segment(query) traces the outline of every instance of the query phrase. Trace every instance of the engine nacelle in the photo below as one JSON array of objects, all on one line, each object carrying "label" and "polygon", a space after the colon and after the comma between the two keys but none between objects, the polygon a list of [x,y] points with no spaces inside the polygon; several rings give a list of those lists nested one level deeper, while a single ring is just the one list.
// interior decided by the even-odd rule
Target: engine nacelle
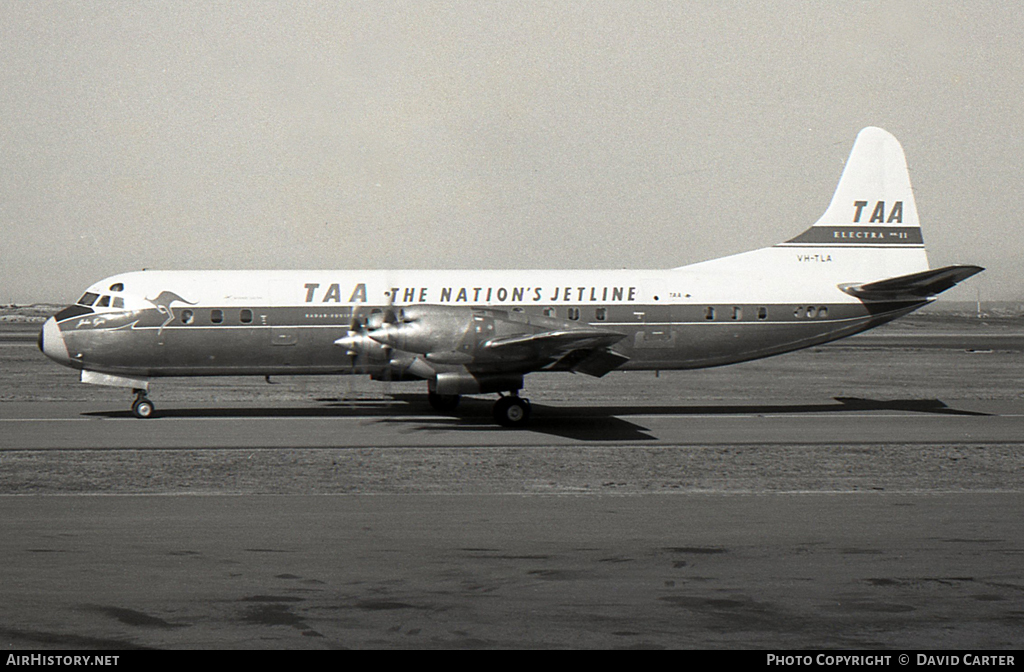
[{"label": "engine nacelle", "polygon": [[528,346],[518,349],[505,349],[501,354],[488,352],[482,346],[490,341],[545,331],[571,329],[574,325],[548,317],[495,310],[456,306],[415,305],[395,309],[388,317],[381,319],[379,328],[372,328],[366,335],[381,345],[403,352],[424,355],[427,362],[444,365],[463,365],[491,363],[499,359],[505,362],[532,356],[534,351]]},{"label": "engine nacelle", "polygon": [[[404,307],[396,310],[394,322],[384,322],[379,328],[371,330],[368,335],[375,341],[400,351],[421,354],[437,352],[464,352],[471,355],[477,345],[479,332],[473,310],[467,307],[425,306]],[[490,331],[494,332],[492,323]]]},{"label": "engine nacelle", "polygon": [[436,373],[434,369],[420,358],[409,354],[403,354],[391,358],[385,366],[377,368],[370,372],[371,380],[400,382],[422,380],[433,380]]},{"label": "engine nacelle", "polygon": [[441,395],[483,394],[497,392],[516,392],[523,388],[523,376],[514,374],[474,374],[467,372],[443,372],[437,374],[431,386],[431,391]]}]

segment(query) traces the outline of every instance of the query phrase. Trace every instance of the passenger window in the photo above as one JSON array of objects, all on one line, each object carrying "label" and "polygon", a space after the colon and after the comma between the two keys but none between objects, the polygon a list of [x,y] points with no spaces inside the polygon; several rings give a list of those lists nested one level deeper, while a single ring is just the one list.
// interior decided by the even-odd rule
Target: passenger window
[{"label": "passenger window", "polygon": [[110,303],[110,297],[107,295],[103,295],[95,306],[100,307],[109,307]]},{"label": "passenger window", "polygon": [[794,317],[799,318],[803,315],[803,306],[799,306],[795,309],[794,313]]},{"label": "passenger window", "polygon": [[596,320],[602,321],[606,320],[607,314],[607,308],[596,308],[595,314]]},{"label": "passenger window", "polygon": [[240,312],[240,321],[247,324],[252,322],[253,318],[253,314],[252,310],[248,309],[242,309]]},{"label": "passenger window", "polygon": [[124,301],[122,297],[114,297],[112,303],[112,308],[123,309],[124,307]]},{"label": "passenger window", "polygon": [[758,319],[763,320],[767,319],[768,315],[767,307],[759,307],[758,312]]},{"label": "passenger window", "polygon": [[815,317],[815,309],[813,306],[809,306],[807,309],[806,313],[806,317],[811,318]]},{"label": "passenger window", "polygon": [[124,288],[123,283],[115,283],[109,287],[109,291],[114,292],[118,292],[123,291]]},{"label": "passenger window", "polygon": [[556,317],[557,313],[555,308],[551,307],[543,308],[543,315],[550,317]]},{"label": "passenger window", "polygon": [[742,320],[742,308],[734,306],[733,309],[732,320]]},{"label": "passenger window", "polygon": [[79,299],[78,303],[79,305],[88,306],[92,306],[94,302],[95,302],[99,295],[95,293],[87,292]]},{"label": "passenger window", "polygon": [[223,311],[219,309],[215,309],[211,311],[211,322],[215,324],[219,324],[223,322]]},{"label": "passenger window", "polygon": [[568,308],[568,319],[573,320],[578,320],[580,316],[580,308]]},{"label": "passenger window", "polygon": [[715,320],[715,311],[714,307],[706,307],[704,316],[706,320]]},{"label": "passenger window", "polygon": [[191,324],[194,320],[194,314],[192,310],[186,310],[188,309],[182,311],[181,318],[181,322],[185,324]]},{"label": "passenger window", "polygon": [[828,308],[826,307],[820,307],[817,312],[817,317],[820,318],[827,318],[828,316]]}]

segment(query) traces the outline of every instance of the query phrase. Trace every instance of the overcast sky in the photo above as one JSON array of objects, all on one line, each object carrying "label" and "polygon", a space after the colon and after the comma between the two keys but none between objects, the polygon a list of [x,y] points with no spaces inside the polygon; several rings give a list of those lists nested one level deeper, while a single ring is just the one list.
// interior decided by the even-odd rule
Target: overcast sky
[{"label": "overcast sky", "polygon": [[799,235],[825,210],[858,130],[876,124],[895,134],[906,151],[931,264],[975,263],[989,270],[949,294],[961,298],[1024,300],[1024,4],[1013,2],[693,2],[617,1],[499,2],[60,2],[0,0],[0,302],[72,301],[92,282],[117,272],[146,268],[667,268],[769,245]]}]

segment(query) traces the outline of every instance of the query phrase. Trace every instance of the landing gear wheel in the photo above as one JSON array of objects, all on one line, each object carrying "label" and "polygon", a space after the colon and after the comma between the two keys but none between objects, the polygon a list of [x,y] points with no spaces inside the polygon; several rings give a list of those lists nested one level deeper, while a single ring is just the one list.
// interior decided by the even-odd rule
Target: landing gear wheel
[{"label": "landing gear wheel", "polygon": [[447,395],[443,395],[428,391],[428,402],[434,410],[443,413],[449,413],[455,410],[459,404],[461,398],[459,394]]},{"label": "landing gear wheel", "polygon": [[503,426],[508,427],[520,427],[525,425],[531,413],[531,407],[528,401],[519,397],[514,395],[500,397],[493,407],[493,414],[496,421]]},{"label": "landing gear wheel", "polygon": [[144,419],[152,417],[155,411],[155,408],[152,402],[143,394],[138,394],[132,406],[132,412],[137,418]]}]

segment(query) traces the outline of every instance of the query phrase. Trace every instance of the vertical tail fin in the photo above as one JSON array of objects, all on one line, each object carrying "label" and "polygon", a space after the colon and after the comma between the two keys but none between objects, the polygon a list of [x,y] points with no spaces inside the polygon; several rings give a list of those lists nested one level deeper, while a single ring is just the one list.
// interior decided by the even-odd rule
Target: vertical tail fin
[{"label": "vertical tail fin", "polygon": [[692,265],[685,268],[738,274],[759,286],[777,288],[780,294],[795,288],[821,287],[823,292],[836,292],[839,285],[865,285],[882,280],[918,274],[930,270],[903,149],[894,136],[878,127],[866,127],[858,134],[829,206],[815,224],[796,237],[773,246]]},{"label": "vertical tail fin", "polygon": [[858,134],[829,207],[813,226],[798,236],[775,247],[815,248],[827,251],[847,250],[843,254],[848,269],[857,277],[867,279],[893,277],[926,271],[929,267],[903,148],[895,137],[881,128],[867,127]]},{"label": "vertical tail fin", "polygon": [[783,245],[798,245],[852,247],[923,247],[920,225],[905,158],[901,145],[893,135],[877,127],[868,127],[859,132],[829,207],[812,227]]}]

